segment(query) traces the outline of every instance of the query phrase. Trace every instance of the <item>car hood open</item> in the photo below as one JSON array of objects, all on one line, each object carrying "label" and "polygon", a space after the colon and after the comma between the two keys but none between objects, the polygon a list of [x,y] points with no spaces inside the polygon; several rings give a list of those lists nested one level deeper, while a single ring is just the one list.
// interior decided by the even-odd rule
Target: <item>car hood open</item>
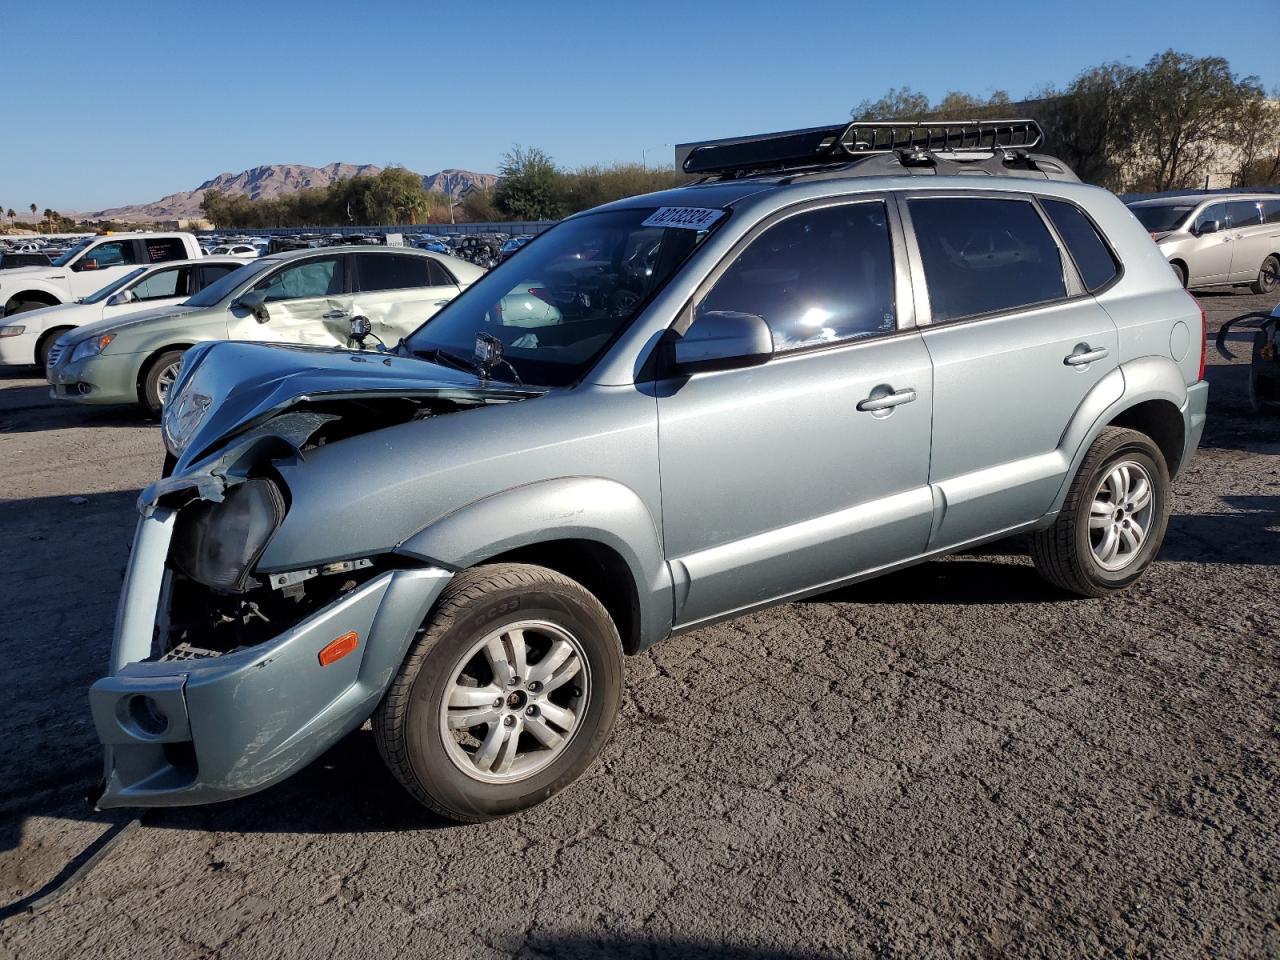
[{"label": "car hood open", "polygon": [[223,439],[261,424],[264,420],[308,401],[390,398],[433,398],[473,404],[522,400],[546,393],[544,388],[510,384],[414,358],[397,355],[319,347],[227,341],[198,344],[186,352],[180,376],[172,388],[169,414],[194,416],[189,405],[195,403],[206,410],[178,459],[177,472],[197,463]]}]

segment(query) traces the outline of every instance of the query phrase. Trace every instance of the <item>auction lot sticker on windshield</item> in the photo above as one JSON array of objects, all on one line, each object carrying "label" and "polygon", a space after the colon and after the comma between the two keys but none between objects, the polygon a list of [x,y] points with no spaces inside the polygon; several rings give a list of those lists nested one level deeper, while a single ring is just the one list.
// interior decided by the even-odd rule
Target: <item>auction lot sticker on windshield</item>
[{"label": "auction lot sticker on windshield", "polygon": [[707,229],[723,215],[724,211],[720,209],[687,207],[664,207],[659,209],[642,223],[643,227],[681,228],[701,231]]}]

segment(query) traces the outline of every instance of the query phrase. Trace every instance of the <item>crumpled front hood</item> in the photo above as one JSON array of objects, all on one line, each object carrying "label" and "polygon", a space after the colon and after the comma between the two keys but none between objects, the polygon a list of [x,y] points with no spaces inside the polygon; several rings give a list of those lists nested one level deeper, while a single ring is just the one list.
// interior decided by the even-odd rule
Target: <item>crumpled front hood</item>
[{"label": "crumpled front hood", "polygon": [[231,341],[199,344],[186,352],[181,373],[173,386],[165,417],[181,413],[194,396],[209,408],[181,454],[175,473],[195,464],[220,440],[301,402],[318,399],[374,398],[380,396],[450,398],[465,402],[522,400],[545,393],[544,389],[483,380],[473,374],[410,357],[330,348]]}]

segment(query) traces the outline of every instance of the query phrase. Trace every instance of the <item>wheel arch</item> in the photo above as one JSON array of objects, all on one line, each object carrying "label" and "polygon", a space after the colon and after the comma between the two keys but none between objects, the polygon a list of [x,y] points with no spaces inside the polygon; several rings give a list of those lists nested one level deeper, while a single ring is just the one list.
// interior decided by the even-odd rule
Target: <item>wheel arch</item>
[{"label": "wheel arch", "polygon": [[52,291],[37,287],[31,287],[20,291],[6,298],[4,305],[3,315],[8,316],[13,308],[21,304],[31,302],[38,302],[46,306],[59,306],[66,302]]},{"label": "wheel arch", "polygon": [[517,561],[545,566],[581,582],[614,616],[627,653],[636,653],[669,634],[672,621],[671,582],[655,522],[637,494],[619,482],[597,477],[570,477],[532,483],[484,498],[436,520],[402,542],[395,552],[456,570],[494,562]]},{"label": "wheel arch", "polygon": [[146,379],[151,369],[164,353],[175,350],[186,351],[195,345],[189,342],[179,342],[164,345],[149,351],[146,357],[139,366],[135,380],[137,391],[141,400]]},{"label": "wheel arch", "polygon": [[1049,513],[1060,510],[1071,483],[1087,452],[1103,429],[1109,426],[1129,427],[1150,436],[1165,456],[1171,478],[1175,476],[1184,464],[1187,427],[1183,413],[1188,395],[1183,373],[1169,356],[1145,356],[1122,364],[1099,381],[1081,403],[1061,439],[1058,449],[1072,459]]}]

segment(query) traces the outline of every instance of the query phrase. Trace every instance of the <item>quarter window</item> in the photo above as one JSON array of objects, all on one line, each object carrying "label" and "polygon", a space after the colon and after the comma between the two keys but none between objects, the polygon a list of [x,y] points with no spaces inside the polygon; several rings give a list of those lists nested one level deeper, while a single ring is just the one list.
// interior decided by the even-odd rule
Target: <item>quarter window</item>
[{"label": "quarter window", "polygon": [[368,254],[359,256],[358,280],[360,292],[370,292],[432,286],[427,258],[393,254]]},{"label": "quarter window", "polygon": [[1264,222],[1268,224],[1280,223],[1280,199],[1274,200],[1266,200],[1262,202],[1262,210]]},{"label": "quarter window", "polygon": [[157,238],[145,240],[148,262],[153,263],[165,262],[174,260],[187,259],[187,252],[185,246],[179,238]]},{"label": "quarter window", "polygon": [[1118,273],[1118,266],[1112,252],[1088,218],[1073,204],[1063,201],[1042,199],[1042,205],[1062,238],[1088,290],[1094,292],[1109,283]]},{"label": "quarter window", "polygon": [[429,271],[432,286],[453,286],[457,285],[457,281],[449,271],[437,261],[433,259],[428,259]]},{"label": "quarter window", "polygon": [[883,202],[862,202],[818,209],[790,216],[761,233],[733,262],[698,306],[694,320],[710,311],[733,311],[757,314],[765,319],[772,333],[775,349],[781,352],[822,343],[864,338],[893,331],[896,326],[893,258],[886,210]]},{"label": "quarter window", "polygon": [[1043,220],[1029,201],[974,197],[910,199],[909,209],[926,276],[933,323],[997,312],[1013,310],[1064,298],[1066,289],[1059,249]]},{"label": "quarter window", "polygon": [[339,295],[345,291],[344,282],[343,260],[340,256],[308,260],[285,267],[259,283],[253,289],[266,292],[266,302]]}]

